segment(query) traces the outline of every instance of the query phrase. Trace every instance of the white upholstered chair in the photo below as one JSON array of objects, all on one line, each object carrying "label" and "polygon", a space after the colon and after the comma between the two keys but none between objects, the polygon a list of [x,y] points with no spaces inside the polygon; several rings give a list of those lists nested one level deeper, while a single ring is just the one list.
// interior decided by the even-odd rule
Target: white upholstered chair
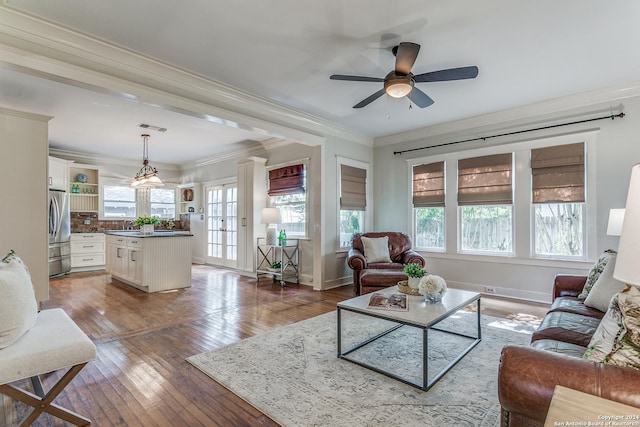
[{"label": "white upholstered chair", "polygon": [[[29,426],[44,412],[79,426],[91,425],[90,420],[52,402],[89,361],[94,360],[96,356],[96,347],[88,337],[62,309],[50,309],[38,312],[34,326],[12,344],[0,350],[0,393],[33,407],[33,411],[21,421],[21,426]],[[40,381],[40,375],[66,368],[69,369],[63,376],[49,391],[45,392]],[[11,383],[28,378],[32,380],[34,393],[21,389]]]}]

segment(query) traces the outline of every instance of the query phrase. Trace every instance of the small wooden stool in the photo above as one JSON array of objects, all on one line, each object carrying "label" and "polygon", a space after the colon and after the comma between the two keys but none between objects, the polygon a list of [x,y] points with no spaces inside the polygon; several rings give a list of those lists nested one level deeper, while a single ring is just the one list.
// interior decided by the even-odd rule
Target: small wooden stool
[{"label": "small wooden stool", "polygon": [[[35,408],[19,425],[28,427],[44,412],[78,426],[86,426],[91,424],[90,420],[57,405],[52,402],[88,362],[96,358],[96,346],[61,308],[39,311],[35,325],[14,343],[8,347],[0,349],[0,393]],[[62,378],[46,394],[38,376],[64,368],[70,368]],[[8,383],[30,378],[35,394]]]}]

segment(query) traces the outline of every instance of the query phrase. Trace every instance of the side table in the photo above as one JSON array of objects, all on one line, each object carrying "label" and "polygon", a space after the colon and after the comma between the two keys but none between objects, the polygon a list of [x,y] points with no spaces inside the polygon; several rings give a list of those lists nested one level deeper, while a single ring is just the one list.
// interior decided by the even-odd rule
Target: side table
[{"label": "side table", "polygon": [[[272,245],[266,244],[266,238],[261,237],[257,239],[256,262],[256,277],[258,280],[260,275],[271,275],[274,281],[279,280],[282,287],[288,282],[292,282],[299,283],[299,239],[287,239],[284,245]],[[280,268],[270,268],[276,262],[280,262]]]}]

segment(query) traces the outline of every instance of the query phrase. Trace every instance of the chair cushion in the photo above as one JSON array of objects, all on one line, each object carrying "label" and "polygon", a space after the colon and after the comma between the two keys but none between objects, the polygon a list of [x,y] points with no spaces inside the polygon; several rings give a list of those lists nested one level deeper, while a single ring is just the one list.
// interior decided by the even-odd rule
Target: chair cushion
[{"label": "chair cushion", "polygon": [[35,325],[12,345],[0,350],[0,385],[42,374],[94,360],[96,356],[96,348],[94,344],[65,312],[61,309],[49,309],[38,313]]},{"label": "chair cushion", "polygon": [[616,261],[616,254],[612,254],[608,262],[589,292],[584,302],[585,305],[589,307],[595,308],[606,313],[613,295],[616,294],[624,288],[625,284],[624,282],[619,281],[613,277]]},{"label": "chair cushion", "polygon": [[587,349],[585,347],[561,341],[548,339],[541,339],[543,340],[538,340],[532,343],[531,347],[542,350],[569,355],[575,357],[581,358],[584,354]]},{"label": "chair cushion", "polygon": [[22,260],[12,251],[0,262],[0,349],[11,345],[34,325],[36,321],[38,307],[29,272]]},{"label": "chair cushion", "polygon": [[543,339],[548,339],[562,341],[585,347],[587,347],[595,331],[600,323],[600,319],[567,312],[553,312],[547,314],[538,329],[532,334],[531,343]]},{"label": "chair cushion", "polygon": [[388,287],[397,285],[399,281],[406,280],[408,279],[407,275],[401,270],[368,269],[361,274],[360,280],[361,288],[372,287]]},{"label": "chair cushion", "polygon": [[368,263],[387,262],[391,262],[389,251],[388,236],[381,237],[377,238],[371,238],[362,236],[361,239],[363,244],[364,250],[364,255]]},{"label": "chair cushion", "polygon": [[585,306],[584,301],[576,297],[564,296],[566,297],[559,297],[554,300],[548,312],[567,312],[601,319],[605,313],[594,308]]}]

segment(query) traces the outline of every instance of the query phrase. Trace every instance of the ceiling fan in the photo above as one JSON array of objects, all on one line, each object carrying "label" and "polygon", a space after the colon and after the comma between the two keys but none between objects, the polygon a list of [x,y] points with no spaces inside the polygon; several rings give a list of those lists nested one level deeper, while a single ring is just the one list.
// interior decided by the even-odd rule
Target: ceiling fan
[{"label": "ceiling fan", "polygon": [[329,77],[333,80],[338,80],[368,82],[384,82],[384,87],[352,107],[361,109],[386,93],[391,97],[398,98],[406,96],[414,103],[422,109],[435,103],[426,93],[414,86],[417,83],[459,80],[475,78],[478,74],[478,68],[474,66],[447,69],[415,75],[411,72],[421,45],[409,42],[402,42],[391,50],[396,57],[395,69],[382,78],[334,74]]}]

